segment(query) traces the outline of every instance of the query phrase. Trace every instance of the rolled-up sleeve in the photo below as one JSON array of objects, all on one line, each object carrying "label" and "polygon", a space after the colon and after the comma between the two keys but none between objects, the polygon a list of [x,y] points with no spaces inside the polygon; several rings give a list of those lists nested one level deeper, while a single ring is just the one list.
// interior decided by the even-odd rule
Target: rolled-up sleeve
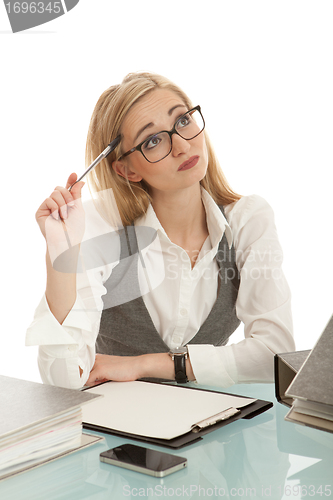
[{"label": "rolled-up sleeve", "polygon": [[[101,280],[96,277],[94,287],[84,287],[78,290],[76,300],[71,310],[62,324],[57,321],[49,308],[47,300],[44,294],[35,312],[34,318],[26,333],[26,346],[38,345],[38,366],[43,383],[71,388],[79,388],[83,386],[88,377],[95,360],[95,341],[98,333],[102,307],[101,297],[105,290]],[[94,293],[95,297],[88,297],[87,289],[91,290],[90,294]],[[79,366],[83,372],[80,377]]]}]

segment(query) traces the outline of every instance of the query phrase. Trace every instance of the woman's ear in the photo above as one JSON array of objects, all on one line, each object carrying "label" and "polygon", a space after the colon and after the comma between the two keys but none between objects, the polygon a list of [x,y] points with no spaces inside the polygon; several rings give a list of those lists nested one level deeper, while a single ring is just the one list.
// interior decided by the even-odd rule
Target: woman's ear
[{"label": "woman's ear", "polygon": [[130,168],[120,161],[117,160],[112,163],[112,167],[115,172],[119,175],[130,181],[135,182],[139,182],[142,180],[142,176],[141,176],[130,169]]}]

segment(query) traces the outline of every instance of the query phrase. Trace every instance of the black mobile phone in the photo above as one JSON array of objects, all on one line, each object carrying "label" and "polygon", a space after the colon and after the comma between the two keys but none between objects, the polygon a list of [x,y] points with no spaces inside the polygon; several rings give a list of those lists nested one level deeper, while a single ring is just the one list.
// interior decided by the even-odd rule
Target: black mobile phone
[{"label": "black mobile phone", "polygon": [[185,458],[143,447],[130,444],[125,444],[103,452],[100,455],[100,460],[103,462],[146,474],[157,477],[163,477],[182,469],[187,466],[187,459]]}]

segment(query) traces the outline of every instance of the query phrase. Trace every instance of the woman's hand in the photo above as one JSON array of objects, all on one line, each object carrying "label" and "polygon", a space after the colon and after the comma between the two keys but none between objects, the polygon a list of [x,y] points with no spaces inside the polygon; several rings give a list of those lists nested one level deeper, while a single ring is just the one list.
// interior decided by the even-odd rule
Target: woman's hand
[{"label": "woman's hand", "polygon": [[[115,356],[96,354],[95,363],[91,371],[88,379],[85,385],[92,386],[108,380],[119,381],[133,381],[145,377],[160,378],[165,379],[174,380],[175,376],[174,369],[174,363],[168,353],[155,353],[153,354],[147,354],[139,356]],[[191,380],[195,379],[190,361],[188,358],[186,361],[186,368],[188,379]]]},{"label": "woman's hand", "polygon": [[99,354],[96,354],[95,363],[91,371],[88,379],[85,385],[92,386],[108,380],[119,381],[133,381],[144,376],[143,373],[144,356],[115,356]]},{"label": "woman's hand", "polygon": [[84,211],[82,207],[81,196],[81,190],[85,182],[79,182],[73,186],[71,192],[67,189],[76,181],[77,175],[73,172],[67,180],[66,187],[57,186],[50,196],[46,198],[37,211],[35,216],[38,224],[43,235],[46,240],[52,262],[64,251],[65,251],[71,246],[80,245],[84,232]]}]

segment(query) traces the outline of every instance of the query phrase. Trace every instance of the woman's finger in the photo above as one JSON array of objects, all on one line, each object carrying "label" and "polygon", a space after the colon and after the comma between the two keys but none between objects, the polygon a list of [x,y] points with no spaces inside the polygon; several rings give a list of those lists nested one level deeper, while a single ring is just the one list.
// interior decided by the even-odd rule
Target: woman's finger
[{"label": "woman's finger", "polygon": [[77,174],[75,173],[71,173],[67,180],[66,187],[67,191],[69,189],[72,184],[74,184],[75,181],[76,183],[77,178]]},{"label": "woman's finger", "polygon": [[[67,203],[71,203],[74,202],[74,201],[71,195],[69,199],[65,192],[69,193],[68,192],[65,188],[56,188],[53,192],[50,197],[52,199],[57,203],[59,212],[62,219],[66,219],[67,217]],[[66,197],[69,201],[68,202],[66,201]]]},{"label": "woman's finger", "polygon": [[39,208],[36,214],[36,218],[37,220],[42,217],[47,217],[51,214],[54,219],[58,220],[59,218],[59,207],[57,203],[50,197],[45,200]]},{"label": "woman's finger", "polygon": [[101,382],[106,380],[105,377],[99,374],[98,371],[93,369],[90,373],[90,374],[87,381],[86,380],[86,385],[88,385],[90,386]]},{"label": "woman's finger", "polygon": [[66,188],[61,186],[57,186],[54,191],[55,192],[60,192],[64,200],[65,204],[72,205],[70,204],[74,205],[74,199],[72,194]]}]

